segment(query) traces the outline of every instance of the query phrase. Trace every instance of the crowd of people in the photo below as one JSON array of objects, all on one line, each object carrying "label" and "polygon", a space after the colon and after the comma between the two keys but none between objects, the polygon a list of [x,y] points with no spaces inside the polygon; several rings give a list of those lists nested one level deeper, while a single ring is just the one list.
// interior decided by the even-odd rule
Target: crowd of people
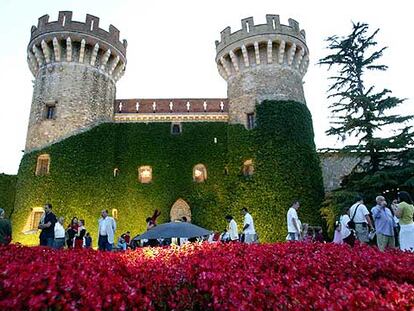
[{"label": "crowd of people", "polygon": [[[400,191],[396,199],[389,205],[383,196],[376,196],[376,204],[369,212],[362,197],[358,197],[353,205],[344,209],[336,221],[333,242],[340,244],[344,243],[354,246],[356,240],[372,244],[374,240],[379,250],[383,251],[388,248],[398,248],[414,252],[414,224],[413,219],[414,209],[413,200],[408,192]],[[65,229],[63,217],[56,217],[52,210],[52,204],[44,204],[44,213],[37,228],[41,230],[38,243],[42,246],[52,247],[56,249],[69,248],[92,248],[92,238],[85,226],[85,220],[74,217]],[[123,250],[140,246],[154,246],[165,245],[156,239],[143,240],[141,244],[131,240],[130,232],[128,231],[120,235],[115,244],[116,220],[109,216],[107,210],[102,210],[98,223],[98,249],[104,251],[110,251],[114,249]],[[212,242],[231,242],[257,243],[259,239],[255,229],[253,218],[246,207],[241,210],[243,217],[243,226],[241,231],[239,232],[237,223],[232,215],[226,215],[227,227],[221,234],[213,234],[202,239]],[[306,224],[302,224],[298,216],[298,211],[301,203],[296,199],[288,210],[286,218],[287,226],[287,231],[286,241],[310,241],[325,242],[321,227],[310,227]],[[12,240],[12,229],[10,220],[6,219],[4,210],[0,208],[0,245],[7,245]],[[146,229],[150,230],[157,226],[157,219],[161,213],[155,209],[153,216],[146,218]],[[198,240],[195,238],[180,238],[174,243],[180,245]],[[187,222],[185,215],[180,221]]]}]

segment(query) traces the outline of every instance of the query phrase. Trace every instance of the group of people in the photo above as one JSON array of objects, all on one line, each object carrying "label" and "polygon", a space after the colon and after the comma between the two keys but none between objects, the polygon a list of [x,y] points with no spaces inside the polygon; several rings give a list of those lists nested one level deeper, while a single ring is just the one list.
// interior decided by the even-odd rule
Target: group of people
[{"label": "group of people", "polygon": [[255,230],[254,223],[253,219],[247,208],[242,208],[241,211],[244,217],[242,232],[239,235],[238,226],[232,215],[226,215],[225,218],[228,223],[227,227],[221,235],[220,240],[224,242],[233,242],[240,241],[249,244],[253,243],[258,242],[258,236]]},{"label": "group of people", "polygon": [[398,199],[393,200],[389,207],[384,196],[376,196],[376,205],[369,212],[362,197],[358,197],[355,204],[350,207],[343,210],[342,214],[336,224],[334,240],[335,243],[346,243],[353,246],[356,239],[364,243],[368,243],[376,237],[376,243],[379,249],[383,251],[387,248],[396,248],[398,245],[401,250],[411,251],[414,252],[414,224],[413,219],[414,209],[413,200],[408,192],[402,191],[398,193]]},{"label": "group of people", "polygon": [[45,246],[57,249],[61,249],[65,247],[70,248],[91,248],[92,244],[92,239],[85,227],[85,220],[75,217],[74,216],[66,229],[64,225],[64,217],[56,217],[52,210],[53,209],[52,204],[48,203],[44,205],[44,213],[41,218],[38,227],[41,231],[39,237],[39,242],[40,246]]},{"label": "group of people", "polygon": [[[397,198],[388,207],[386,199],[382,196],[376,196],[376,204],[369,212],[362,197],[358,197],[355,204],[343,210],[335,225],[334,243],[345,243],[353,246],[356,240],[365,243],[370,243],[376,235],[377,247],[383,252],[386,248],[394,248],[398,247],[402,250],[414,251],[414,224],[413,219],[414,209],[413,200],[408,192],[400,191]],[[92,244],[92,238],[86,229],[84,220],[73,217],[69,225],[65,229],[63,217],[56,217],[52,210],[52,205],[48,203],[44,205],[44,212],[37,228],[42,230],[39,236],[40,245],[60,249],[65,247],[70,248],[90,248]],[[98,222],[98,250],[111,251],[115,245],[117,249],[124,250],[128,248],[133,248],[129,230],[119,237],[116,246],[114,242],[116,227],[116,222],[114,218],[109,216],[107,210],[101,210],[101,217]],[[286,240],[291,241],[324,241],[321,228],[308,228],[307,224],[302,225],[297,212],[300,207],[300,202],[295,199],[287,213],[287,226],[288,232]],[[246,207],[241,210],[244,217],[243,229],[239,232],[237,223],[232,215],[225,216],[228,226],[218,239],[224,242],[232,242],[241,241],[247,243],[253,243],[258,242],[258,236],[255,230],[253,218]],[[0,208],[0,245],[8,245],[12,238],[12,229],[10,221],[5,218],[5,211]],[[156,221],[161,213],[156,209],[153,216],[146,219],[147,231],[156,226]],[[154,246],[159,245],[158,240],[147,240],[143,246]],[[181,221],[187,222],[186,216]]]}]

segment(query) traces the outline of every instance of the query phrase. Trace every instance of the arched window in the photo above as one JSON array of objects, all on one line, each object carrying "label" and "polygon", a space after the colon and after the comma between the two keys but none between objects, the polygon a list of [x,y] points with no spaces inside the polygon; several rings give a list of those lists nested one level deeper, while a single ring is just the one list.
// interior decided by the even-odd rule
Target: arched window
[{"label": "arched window", "polygon": [[249,159],[245,161],[244,160],[242,172],[245,177],[251,177],[254,173],[254,167],[252,159]]},{"label": "arched window", "polygon": [[120,172],[118,168],[114,168],[113,172],[113,176],[115,177],[119,176],[119,172]]},{"label": "arched window", "polygon": [[49,154],[43,154],[38,156],[37,161],[35,176],[41,176],[48,175],[49,173],[50,162],[50,158]]},{"label": "arched window", "polygon": [[202,164],[198,164],[194,166],[193,171],[193,181],[200,183],[204,182],[207,178],[207,172],[206,167]]},{"label": "arched window", "polygon": [[112,217],[117,220],[118,218],[118,210],[116,209],[112,209]]},{"label": "arched window", "polygon": [[138,168],[139,181],[142,183],[150,183],[152,180],[152,170],[151,166],[142,166]]},{"label": "arched window", "polygon": [[171,134],[181,134],[182,130],[182,128],[181,123],[172,123],[171,126]]}]

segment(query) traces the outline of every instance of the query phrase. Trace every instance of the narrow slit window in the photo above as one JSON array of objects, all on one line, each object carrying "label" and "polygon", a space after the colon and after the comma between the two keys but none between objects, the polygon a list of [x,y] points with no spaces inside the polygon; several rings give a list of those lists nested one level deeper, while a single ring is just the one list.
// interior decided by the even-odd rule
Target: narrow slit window
[{"label": "narrow slit window", "polygon": [[247,129],[253,129],[255,126],[255,117],[254,113],[248,113],[247,116]]},{"label": "narrow slit window", "polygon": [[118,210],[116,209],[112,209],[112,217],[117,220],[118,218]]},{"label": "narrow slit window", "polygon": [[47,104],[46,107],[45,111],[46,113],[45,117],[47,120],[51,120],[55,119],[56,115],[56,105],[54,104]]}]

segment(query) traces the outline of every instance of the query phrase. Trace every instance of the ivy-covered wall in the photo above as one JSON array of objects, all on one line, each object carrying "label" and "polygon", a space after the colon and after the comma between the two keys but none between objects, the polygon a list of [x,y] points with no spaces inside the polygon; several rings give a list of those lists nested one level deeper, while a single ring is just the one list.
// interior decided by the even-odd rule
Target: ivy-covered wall
[{"label": "ivy-covered wall", "polygon": [[[182,134],[174,135],[170,133],[170,123],[103,124],[87,132],[69,138],[40,151],[27,154],[23,157],[18,174],[16,204],[13,220],[17,240],[26,244],[37,244],[37,235],[26,235],[21,232],[33,207],[43,206],[44,202],[52,202],[55,214],[66,216],[67,223],[73,215],[85,219],[87,228],[96,242],[97,234],[97,220],[102,209],[118,209],[118,235],[129,229],[133,235],[145,231],[145,220],[156,208],[162,211],[159,222],[168,222],[171,205],[180,197],[190,205],[193,223],[214,230],[221,231],[226,227],[225,214],[234,214],[240,230],[242,226],[241,207],[249,208],[262,241],[284,240],[286,233],[286,212],[292,200],[298,197],[303,203],[303,209],[298,212],[303,221],[320,224],[319,208],[323,195],[322,176],[313,140],[313,133],[310,113],[303,104],[292,102],[265,102],[257,108],[257,128],[249,131],[242,126],[223,123],[182,123]],[[36,158],[44,152],[51,156],[50,174],[46,176],[35,176]],[[198,184],[193,182],[192,176],[193,166],[200,163],[206,165],[208,178],[205,183]],[[149,184],[141,184],[138,180],[138,166],[152,165],[153,181]],[[243,161],[252,158],[255,165],[255,173],[251,178],[242,175]],[[113,177],[114,167],[119,169],[119,176]]]},{"label": "ivy-covered wall", "polygon": [[14,205],[16,189],[16,184],[17,176],[15,175],[11,175],[3,174],[4,173],[0,174],[0,208],[4,208],[6,217],[10,217],[11,213],[12,215]]}]

